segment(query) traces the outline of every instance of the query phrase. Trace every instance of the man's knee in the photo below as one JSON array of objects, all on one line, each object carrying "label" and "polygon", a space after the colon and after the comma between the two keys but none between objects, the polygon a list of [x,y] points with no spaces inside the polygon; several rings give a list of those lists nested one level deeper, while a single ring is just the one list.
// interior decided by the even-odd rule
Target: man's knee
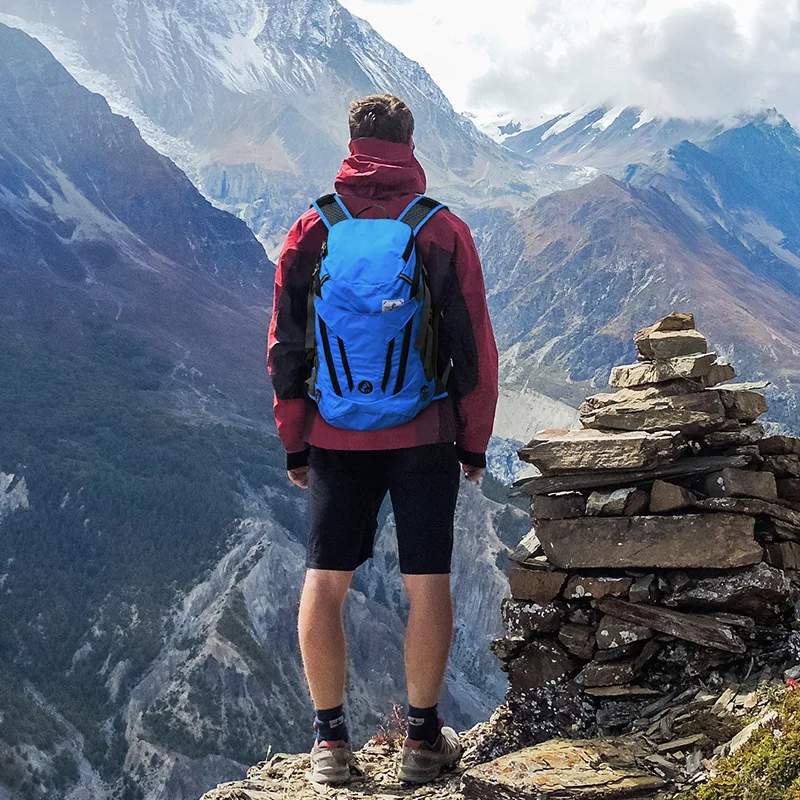
[{"label": "man's knee", "polygon": [[442,603],[449,604],[450,596],[450,574],[404,574],[402,577],[412,605],[436,605]]},{"label": "man's knee", "polygon": [[350,586],[353,573],[348,571],[328,570],[308,569],[306,573],[303,591],[303,602],[310,602],[316,605],[342,605]]}]

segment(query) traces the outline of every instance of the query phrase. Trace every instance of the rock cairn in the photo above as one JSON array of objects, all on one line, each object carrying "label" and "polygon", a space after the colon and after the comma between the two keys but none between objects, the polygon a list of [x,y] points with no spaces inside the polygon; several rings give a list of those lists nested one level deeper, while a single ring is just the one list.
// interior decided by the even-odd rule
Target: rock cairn
[{"label": "rock cairn", "polygon": [[[768,408],[761,390],[769,383],[731,383],[735,370],[711,353],[691,314],[674,313],[634,335],[639,362],[612,369],[610,384],[616,391],[590,396],[580,407],[582,430],[551,430],[540,433],[520,451],[520,458],[536,466],[542,475],[518,483],[516,493],[530,497],[534,528],[512,556],[511,595],[502,606],[506,636],[492,643],[510,678],[507,703],[525,745],[556,735],[613,735],[648,723],[642,712],[693,687],[707,691],[741,683],[762,671],[778,675],[794,660],[790,654],[800,571],[800,438],[766,434],[758,419]],[[540,724],[547,699],[551,718],[563,710],[563,730]]]}]

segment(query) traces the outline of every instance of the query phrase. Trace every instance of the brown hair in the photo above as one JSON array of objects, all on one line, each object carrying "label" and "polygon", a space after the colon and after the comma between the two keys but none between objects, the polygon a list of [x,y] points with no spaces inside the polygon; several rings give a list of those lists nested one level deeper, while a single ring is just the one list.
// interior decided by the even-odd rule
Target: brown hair
[{"label": "brown hair", "polygon": [[351,139],[370,137],[403,144],[410,144],[414,131],[414,119],[411,111],[403,101],[390,94],[378,94],[351,101],[349,113],[349,123]]}]

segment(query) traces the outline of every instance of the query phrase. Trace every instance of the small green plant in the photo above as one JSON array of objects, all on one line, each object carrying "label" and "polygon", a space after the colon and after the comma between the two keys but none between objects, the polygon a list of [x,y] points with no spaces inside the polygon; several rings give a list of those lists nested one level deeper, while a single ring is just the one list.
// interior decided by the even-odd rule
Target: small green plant
[{"label": "small green plant", "polygon": [[783,698],[786,689],[786,685],[776,680],[762,680],[757,687],[757,691],[759,699],[768,702],[771,706],[781,702]]}]

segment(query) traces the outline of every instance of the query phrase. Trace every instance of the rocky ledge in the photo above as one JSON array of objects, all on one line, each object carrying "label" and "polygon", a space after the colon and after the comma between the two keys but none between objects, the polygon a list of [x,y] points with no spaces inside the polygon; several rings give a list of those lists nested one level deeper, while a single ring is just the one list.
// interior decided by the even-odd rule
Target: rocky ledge
[{"label": "rocky ledge", "polygon": [[[311,784],[305,776],[310,764],[307,755],[276,755],[250,770],[246,780],[226,784],[205,795],[201,800],[317,800],[321,795],[342,800],[369,798],[376,800],[422,800],[616,800],[620,798],[667,800],[714,776],[721,760],[740,750],[757,731],[776,727],[775,689],[755,676],[744,686],[728,689],[719,695],[693,690],[651,704],[640,730],[625,736],[570,740],[557,738],[481,763],[487,744],[505,736],[509,713],[507,706],[499,709],[491,721],[461,735],[468,752],[459,768],[422,788],[397,784],[394,765],[401,739],[376,737],[356,755],[365,774],[346,786],[332,787]],[[703,756],[704,747],[711,749],[708,757]]]}]

